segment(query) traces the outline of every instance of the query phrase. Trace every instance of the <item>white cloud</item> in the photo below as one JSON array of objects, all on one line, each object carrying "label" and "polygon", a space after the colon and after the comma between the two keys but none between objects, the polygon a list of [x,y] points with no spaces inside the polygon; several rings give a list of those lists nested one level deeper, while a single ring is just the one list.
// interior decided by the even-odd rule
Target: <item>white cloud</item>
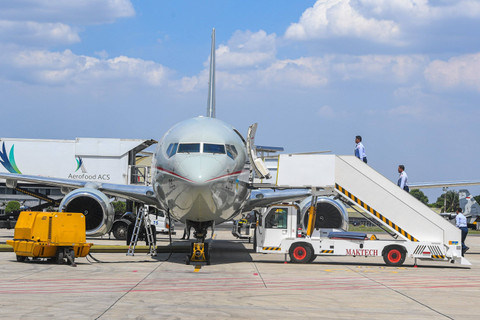
[{"label": "white cloud", "polygon": [[448,61],[436,60],[431,62],[425,70],[424,74],[427,81],[433,86],[440,89],[449,88],[469,88],[480,92],[480,53],[465,55],[450,58]]},{"label": "white cloud", "polygon": [[370,79],[376,82],[396,82],[400,83],[410,81],[416,74],[421,74],[428,61],[427,57],[420,55],[365,55],[361,56],[337,56],[333,61],[332,68],[341,79],[346,80]]},{"label": "white cloud", "polygon": [[302,15],[298,23],[291,24],[286,31],[285,36],[287,39],[300,40],[317,39],[326,38],[334,36],[343,36],[363,38],[376,42],[380,42],[395,43],[400,35],[400,28],[394,21],[371,18],[366,17],[359,13],[351,4],[351,0],[320,0],[315,3],[313,7],[307,9]]},{"label": "white cloud", "polygon": [[417,29],[422,25],[440,21],[458,18],[468,18],[472,19],[480,17],[480,1],[470,0],[449,0],[438,2],[423,0],[318,0],[313,6],[304,11],[298,22],[290,24],[285,33],[285,38],[293,40],[310,40],[343,37],[351,37],[365,39],[374,42],[396,45],[404,45],[411,41],[417,36],[429,30]]},{"label": "white cloud", "polygon": [[100,59],[88,56],[76,55],[69,50],[61,52],[51,52],[44,50],[26,50],[18,51],[4,46],[0,58],[0,67],[4,70],[3,75],[7,79],[42,85],[66,86],[72,84],[87,84],[91,85],[119,83],[132,84],[143,84],[151,86],[160,86],[165,85],[171,72],[165,67],[155,62],[121,56],[110,59]]},{"label": "white cloud", "polygon": [[225,68],[254,67],[265,63],[271,61],[275,58],[276,50],[275,41],[276,43],[276,34],[267,34],[265,31],[261,30],[257,32],[245,31],[236,31],[226,45],[219,45],[218,49],[216,49],[216,61],[219,68]]},{"label": "white cloud", "polygon": [[[333,82],[366,81],[377,84],[381,83],[400,84],[409,83],[423,77],[423,72],[429,61],[427,57],[422,55],[362,55],[358,56],[348,55],[327,55],[320,57],[303,57],[296,59],[272,59],[260,66],[240,69],[226,68],[217,71],[217,87],[229,89],[250,88],[282,88],[286,87],[290,89],[299,88],[316,88],[323,87]],[[207,66],[199,75],[183,78],[175,84],[185,92],[204,89],[208,82],[208,71]]]},{"label": "white cloud", "polygon": [[274,86],[305,87],[317,87],[326,85],[328,82],[328,62],[321,58],[300,58],[298,59],[293,59],[277,60],[268,67],[260,71],[257,75],[259,84],[267,87]]},{"label": "white cloud", "polygon": [[480,16],[480,2],[473,0],[434,1],[422,0],[357,0],[361,4],[363,8],[378,16],[395,17],[420,23],[428,22],[434,20],[455,17],[468,17],[472,18]]},{"label": "white cloud", "polygon": [[62,23],[41,23],[29,21],[16,21],[0,20],[0,41],[6,43],[11,43],[35,45],[42,45],[69,44],[79,42],[80,40],[78,33],[69,26]]},{"label": "white cloud", "polygon": [[57,0],[53,1],[43,0],[2,0],[0,3],[0,19],[5,19],[17,21],[56,22],[83,24],[92,24],[113,22],[116,18],[129,17],[135,14],[133,6],[129,0],[84,0],[80,1],[64,0]]}]

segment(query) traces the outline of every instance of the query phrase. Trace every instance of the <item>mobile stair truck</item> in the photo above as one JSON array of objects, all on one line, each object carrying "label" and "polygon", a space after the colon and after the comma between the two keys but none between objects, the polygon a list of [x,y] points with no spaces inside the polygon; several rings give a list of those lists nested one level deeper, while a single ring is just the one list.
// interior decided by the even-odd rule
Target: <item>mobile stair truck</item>
[{"label": "mobile stair truck", "polygon": [[364,215],[374,220],[394,237],[390,240],[380,240],[373,236],[369,238],[363,233],[341,231],[337,232],[325,232],[320,229],[315,231],[316,206],[310,206],[306,229],[300,221],[301,217],[300,208],[295,205],[275,205],[265,209],[259,219],[254,241],[256,252],[288,254],[292,262],[301,263],[308,263],[314,260],[316,256],[363,256],[382,257],[387,265],[396,266],[402,265],[407,257],[421,260],[446,261],[467,265],[471,265],[461,254],[461,231],[422,203],[364,163],[353,156],[319,155],[279,155],[277,175],[270,186],[275,188],[308,188],[312,190],[312,204],[317,204],[324,197],[340,199],[362,209]]}]

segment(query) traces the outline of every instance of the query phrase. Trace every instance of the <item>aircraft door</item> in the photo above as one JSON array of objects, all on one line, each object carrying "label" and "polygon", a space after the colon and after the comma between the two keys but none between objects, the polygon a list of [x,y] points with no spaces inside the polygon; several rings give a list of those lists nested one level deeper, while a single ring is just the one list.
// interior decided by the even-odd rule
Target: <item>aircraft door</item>
[{"label": "aircraft door", "polygon": [[288,207],[273,207],[265,216],[263,223],[264,238],[263,247],[279,247],[282,240],[288,237]]},{"label": "aircraft door", "polygon": [[270,179],[271,176],[265,164],[262,159],[258,158],[257,159],[254,143],[255,134],[257,129],[258,124],[254,123],[249,127],[247,137],[247,142],[246,140],[248,154],[250,162],[253,167],[258,178],[263,179]]}]

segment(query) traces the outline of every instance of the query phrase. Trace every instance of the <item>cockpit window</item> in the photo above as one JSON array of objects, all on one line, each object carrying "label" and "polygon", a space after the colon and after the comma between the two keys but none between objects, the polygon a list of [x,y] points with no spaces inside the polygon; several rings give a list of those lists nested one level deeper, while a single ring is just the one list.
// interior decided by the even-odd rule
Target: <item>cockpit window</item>
[{"label": "cockpit window", "polygon": [[227,154],[230,158],[235,159],[237,157],[238,153],[234,145],[231,145],[227,144],[226,146],[226,150]]},{"label": "cockpit window", "polygon": [[200,144],[198,143],[180,143],[178,149],[177,153],[196,153],[200,152]]},{"label": "cockpit window", "polygon": [[177,152],[178,143],[171,143],[168,147],[166,152],[168,157],[170,158],[171,157]]},{"label": "cockpit window", "polygon": [[225,147],[224,145],[216,144],[212,144],[204,143],[203,148],[203,152],[206,153],[212,153],[225,154]]}]

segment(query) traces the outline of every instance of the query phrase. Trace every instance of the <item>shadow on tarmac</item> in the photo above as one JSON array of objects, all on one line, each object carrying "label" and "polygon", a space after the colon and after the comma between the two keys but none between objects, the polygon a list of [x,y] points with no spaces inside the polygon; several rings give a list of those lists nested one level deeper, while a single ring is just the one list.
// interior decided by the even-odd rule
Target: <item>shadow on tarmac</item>
[{"label": "shadow on tarmac", "polygon": [[[350,266],[369,267],[373,267],[396,268],[415,268],[414,264],[404,264],[400,266],[389,266],[383,263],[348,262],[319,261],[315,261],[307,265],[319,265],[326,266],[330,265],[339,266]],[[421,265],[417,265],[417,268],[430,269],[470,269],[470,267],[451,264],[452,265],[423,265],[419,264]],[[260,260],[255,260],[255,262],[269,264],[275,264],[284,263],[284,261]],[[288,264],[293,264],[289,260]],[[300,263],[295,265],[301,265]]]}]

